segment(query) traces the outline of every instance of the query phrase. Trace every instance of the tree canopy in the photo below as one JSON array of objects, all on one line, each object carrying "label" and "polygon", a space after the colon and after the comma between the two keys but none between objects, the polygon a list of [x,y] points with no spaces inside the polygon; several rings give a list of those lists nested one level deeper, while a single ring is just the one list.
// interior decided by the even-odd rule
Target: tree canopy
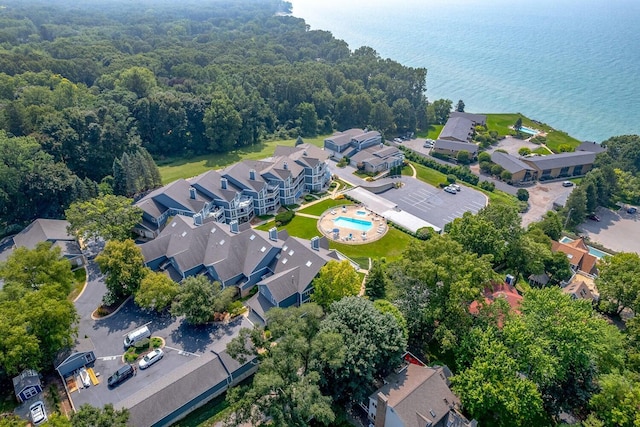
[{"label": "tree canopy", "polygon": [[140,222],[142,217],[142,210],[138,207],[132,205],[133,200],[125,197],[112,195],[105,195],[86,201],[72,203],[65,213],[69,224],[69,231],[79,239],[125,240],[130,237],[134,226]]},{"label": "tree canopy", "polygon": [[184,315],[187,322],[193,324],[203,324],[211,321],[215,312],[223,312],[231,302],[236,292],[235,287],[228,287],[223,289],[219,282],[210,282],[207,276],[200,276],[192,276],[185,278],[180,286],[179,291],[172,304],[171,309],[172,314],[178,316]]},{"label": "tree canopy", "polygon": [[326,309],[334,302],[346,296],[354,296],[358,294],[360,290],[361,281],[356,271],[347,259],[342,261],[330,261],[321,268],[319,274],[313,281],[313,285],[314,291],[310,299]]}]

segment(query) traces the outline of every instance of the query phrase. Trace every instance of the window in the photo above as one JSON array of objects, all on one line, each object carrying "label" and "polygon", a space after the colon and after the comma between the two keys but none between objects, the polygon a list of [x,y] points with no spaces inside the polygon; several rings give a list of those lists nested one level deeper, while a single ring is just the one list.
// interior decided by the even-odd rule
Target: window
[{"label": "window", "polygon": [[38,394],[38,390],[34,386],[30,387],[23,392],[25,399],[29,399],[34,396]]}]

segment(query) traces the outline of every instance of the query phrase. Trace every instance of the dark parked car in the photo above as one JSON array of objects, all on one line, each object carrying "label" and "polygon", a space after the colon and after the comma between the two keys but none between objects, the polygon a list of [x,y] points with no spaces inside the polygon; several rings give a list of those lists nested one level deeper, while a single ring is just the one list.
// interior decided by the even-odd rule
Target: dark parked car
[{"label": "dark parked car", "polygon": [[134,375],[135,371],[134,366],[127,364],[118,369],[117,371],[108,378],[108,387],[114,387]]},{"label": "dark parked car", "polygon": [[593,214],[589,214],[588,217],[588,219],[598,222],[600,221],[600,219],[597,215]]},{"label": "dark parked car", "polygon": [[627,213],[631,214],[635,214],[637,212],[637,208],[635,207],[630,207],[627,209]]}]

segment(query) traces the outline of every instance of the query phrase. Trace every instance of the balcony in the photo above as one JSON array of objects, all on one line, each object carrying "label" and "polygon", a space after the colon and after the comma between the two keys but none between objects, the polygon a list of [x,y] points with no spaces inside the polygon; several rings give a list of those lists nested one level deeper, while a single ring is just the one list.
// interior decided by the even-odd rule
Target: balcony
[{"label": "balcony", "polygon": [[242,210],[245,209],[250,206],[253,206],[253,197],[243,196],[240,199],[239,203],[237,204],[237,208]]}]

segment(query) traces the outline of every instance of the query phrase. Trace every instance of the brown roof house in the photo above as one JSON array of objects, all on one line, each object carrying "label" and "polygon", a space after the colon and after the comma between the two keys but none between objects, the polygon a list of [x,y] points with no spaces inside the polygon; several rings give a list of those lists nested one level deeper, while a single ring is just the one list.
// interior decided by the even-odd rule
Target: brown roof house
[{"label": "brown roof house", "polygon": [[477,426],[476,420],[469,421],[459,412],[460,401],[449,388],[451,372],[446,366],[429,367],[411,356],[409,363],[405,363],[398,371],[385,378],[384,385],[369,397],[368,408],[368,418],[375,427],[438,427],[451,426],[462,427],[466,426],[473,427]]},{"label": "brown roof house", "polygon": [[599,292],[595,284],[594,277],[578,271],[571,279],[569,283],[563,288],[563,292],[569,294],[574,299],[585,299],[596,303],[599,299]]},{"label": "brown roof house", "polygon": [[598,273],[596,265],[597,261],[596,257],[590,254],[588,249],[582,238],[581,238],[568,243],[562,243],[555,241],[552,242],[552,251],[556,252],[560,251],[566,254],[572,269],[575,271],[580,271],[590,275],[597,275]]}]

